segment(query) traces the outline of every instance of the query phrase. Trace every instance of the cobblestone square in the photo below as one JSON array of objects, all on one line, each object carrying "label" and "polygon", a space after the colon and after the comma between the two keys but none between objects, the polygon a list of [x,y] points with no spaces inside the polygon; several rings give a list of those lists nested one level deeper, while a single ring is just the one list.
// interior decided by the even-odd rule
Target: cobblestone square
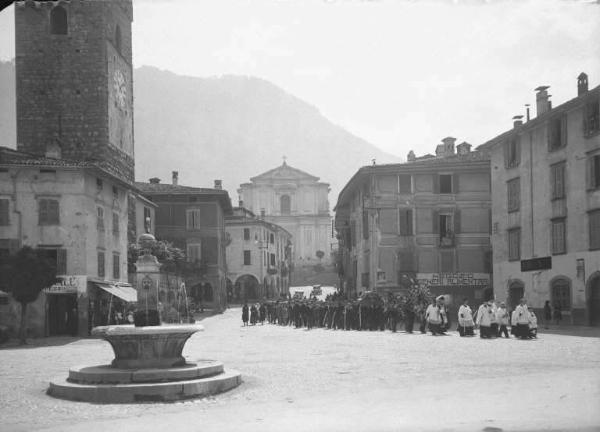
[{"label": "cobblestone square", "polygon": [[8,347],[0,350],[1,372],[0,413],[3,431],[50,430],[54,431],[157,430],[259,430],[263,431],[328,430],[336,431],[365,430],[453,431],[472,430],[598,430],[600,423],[600,343],[597,330],[588,329],[583,336],[574,336],[570,330],[541,332],[538,340],[527,341],[499,339],[460,338],[457,333],[436,337],[420,334],[297,329],[272,325],[242,327],[240,307],[202,320],[206,331],[193,335],[183,352],[188,359],[220,359],[229,368],[241,371],[244,383],[236,389],[216,397],[173,403],[122,405],[97,405],[53,399],[45,394],[48,380],[63,375],[74,365],[109,363],[114,355],[108,343],[95,339],[55,338],[36,340],[28,347]]}]

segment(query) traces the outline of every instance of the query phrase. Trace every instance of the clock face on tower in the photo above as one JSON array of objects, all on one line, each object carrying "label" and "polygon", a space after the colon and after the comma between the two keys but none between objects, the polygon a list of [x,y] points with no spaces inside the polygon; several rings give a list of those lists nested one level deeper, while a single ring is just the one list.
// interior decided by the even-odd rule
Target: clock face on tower
[{"label": "clock face on tower", "polygon": [[125,110],[126,106],[127,94],[126,82],[123,73],[118,69],[116,69],[113,75],[113,85],[115,93],[115,98],[117,106],[122,110]]}]

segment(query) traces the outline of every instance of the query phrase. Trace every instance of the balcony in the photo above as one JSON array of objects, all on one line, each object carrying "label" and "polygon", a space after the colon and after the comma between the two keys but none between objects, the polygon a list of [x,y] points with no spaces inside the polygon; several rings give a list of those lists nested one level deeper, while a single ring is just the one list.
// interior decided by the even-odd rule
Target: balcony
[{"label": "balcony", "polygon": [[441,248],[450,248],[455,247],[456,243],[454,234],[450,233],[448,233],[445,235],[440,237],[439,246]]}]

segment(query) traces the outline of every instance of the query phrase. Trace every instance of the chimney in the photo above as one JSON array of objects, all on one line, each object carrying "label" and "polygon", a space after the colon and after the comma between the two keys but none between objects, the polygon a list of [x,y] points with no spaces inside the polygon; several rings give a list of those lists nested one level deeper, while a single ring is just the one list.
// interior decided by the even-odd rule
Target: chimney
[{"label": "chimney", "polygon": [[523,115],[517,115],[513,117],[513,127],[516,128],[523,125]]},{"label": "chimney", "polygon": [[172,171],[172,184],[176,186],[177,184],[178,186],[178,171]]},{"label": "chimney", "polygon": [[541,116],[543,114],[549,110],[549,96],[547,92],[548,86],[540,86],[535,89],[536,93],[536,97],[537,117]]},{"label": "chimney", "polygon": [[530,104],[525,104],[526,110],[526,120],[527,122],[530,121]]},{"label": "chimney", "polygon": [[412,162],[416,160],[416,158],[415,154],[413,150],[410,150],[407,156],[407,160],[408,162]]},{"label": "chimney", "polygon": [[160,183],[160,179],[156,177],[152,177],[154,178],[150,178],[149,181],[152,184],[158,184]]},{"label": "chimney", "polygon": [[578,77],[577,82],[578,92],[578,96],[580,96],[588,91],[588,76],[583,71]]},{"label": "chimney", "polygon": [[222,190],[222,180],[217,179],[215,180],[214,181],[214,189]]},{"label": "chimney", "polygon": [[435,149],[436,156],[437,158],[441,158],[444,157],[445,153],[445,149],[444,144],[440,144],[436,146],[436,151]]},{"label": "chimney", "polygon": [[444,156],[450,156],[455,154],[455,144],[456,138],[450,137],[445,137],[447,138],[442,139],[442,141],[444,145]]},{"label": "chimney", "polygon": [[469,153],[472,146],[472,145],[464,141],[456,147],[458,156],[459,155],[465,155]]}]

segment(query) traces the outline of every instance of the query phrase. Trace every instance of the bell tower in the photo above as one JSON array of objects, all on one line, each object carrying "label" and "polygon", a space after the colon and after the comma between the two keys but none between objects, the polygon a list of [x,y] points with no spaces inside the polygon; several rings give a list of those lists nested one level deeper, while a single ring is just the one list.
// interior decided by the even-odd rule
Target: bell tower
[{"label": "bell tower", "polygon": [[58,147],[63,158],[75,160],[95,162],[127,182],[134,181],[133,102],[131,25],[133,18],[132,0],[72,0],[44,1],[26,0],[15,2],[15,25],[17,141],[18,150],[43,155],[49,146]]}]

